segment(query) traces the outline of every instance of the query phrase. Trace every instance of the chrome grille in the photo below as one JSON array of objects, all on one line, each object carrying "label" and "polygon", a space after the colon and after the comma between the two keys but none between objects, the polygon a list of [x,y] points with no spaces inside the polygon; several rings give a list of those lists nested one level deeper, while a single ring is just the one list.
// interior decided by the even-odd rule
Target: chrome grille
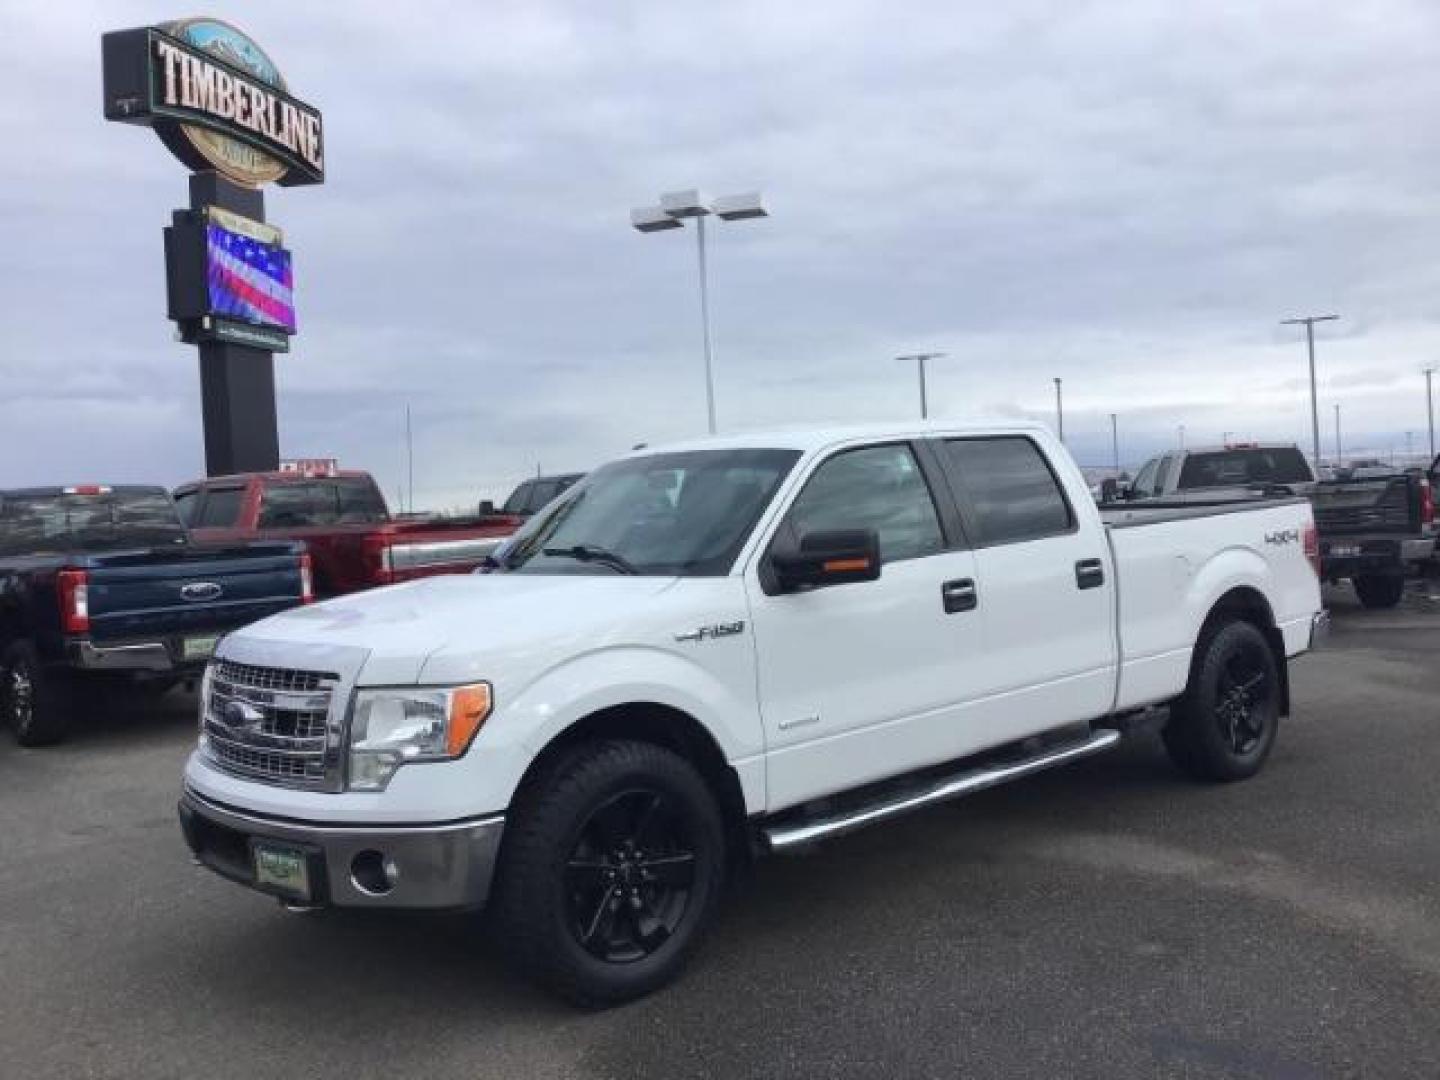
[{"label": "chrome grille", "polygon": [[329,722],[333,691],[339,677],[333,673],[251,666],[219,659],[211,669],[207,694],[202,704],[204,745],[208,757],[220,768],[245,777],[289,787],[328,789],[337,778],[337,740],[332,740]]}]

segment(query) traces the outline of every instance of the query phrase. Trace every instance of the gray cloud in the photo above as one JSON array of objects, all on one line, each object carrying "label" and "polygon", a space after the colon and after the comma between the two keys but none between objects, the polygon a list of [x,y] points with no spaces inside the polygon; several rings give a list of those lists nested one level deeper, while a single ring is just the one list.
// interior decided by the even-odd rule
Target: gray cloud
[{"label": "gray cloud", "polygon": [[[721,423],[740,428],[909,415],[915,408],[914,372],[889,358],[922,347],[950,352],[932,371],[932,400],[940,413],[1050,416],[1052,376],[1066,379],[1067,431],[1081,460],[1109,460],[1108,413],[1118,412],[1128,460],[1175,441],[1179,424],[1208,442],[1225,432],[1309,441],[1304,350],[1284,316],[1332,308],[1346,319],[1321,331],[1322,407],[1341,401],[1357,447],[1403,445],[1403,431],[1424,429],[1422,364],[1440,350],[1440,221],[1429,211],[1440,158],[1434,111],[1440,96],[1440,18],[1428,3],[1205,5],[1027,2],[962,10],[951,4],[411,4],[399,29],[393,4],[266,2],[232,15],[273,53],[296,91],[325,110],[330,181],[322,188],[273,192],[267,205],[295,248],[302,333],[291,356],[277,358],[284,451],[328,455],[374,470],[392,494],[401,476],[403,405],[414,409],[420,501],[448,506],[499,493],[535,468],[580,469],[637,441],[693,435],[703,424],[693,244],[688,232],[641,236],[627,228],[627,210],[668,188],[765,189],[773,218],[714,229],[713,264]],[[154,18],[149,4],[36,5],[0,1],[0,138],[17,152],[1,160],[0,484],[77,477],[180,481],[201,469],[196,362],[165,325],[159,229],[185,195],[183,171],[150,134],[100,119],[98,34]],[[1320,24],[1326,32],[1297,40],[1294,26]]]}]

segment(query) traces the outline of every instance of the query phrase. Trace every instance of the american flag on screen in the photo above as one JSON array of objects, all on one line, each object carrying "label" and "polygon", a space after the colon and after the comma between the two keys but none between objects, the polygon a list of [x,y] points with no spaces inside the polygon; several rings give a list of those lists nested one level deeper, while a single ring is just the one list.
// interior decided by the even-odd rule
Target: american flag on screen
[{"label": "american flag on screen", "polygon": [[228,230],[212,222],[207,227],[207,272],[210,306],[214,314],[245,322],[279,328],[293,334],[296,329],[291,258],[289,251]]}]

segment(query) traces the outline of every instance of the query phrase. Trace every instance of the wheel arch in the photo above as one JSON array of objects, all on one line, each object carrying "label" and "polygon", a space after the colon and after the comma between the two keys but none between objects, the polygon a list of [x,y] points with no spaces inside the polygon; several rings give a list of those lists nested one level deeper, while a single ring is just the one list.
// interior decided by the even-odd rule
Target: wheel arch
[{"label": "wheel arch", "polygon": [[1201,624],[1192,661],[1192,673],[1202,654],[1201,647],[1219,627],[1233,621],[1243,621],[1254,625],[1265,637],[1271,648],[1279,674],[1281,695],[1280,714],[1288,717],[1290,710],[1290,688],[1285,643],[1269,601],[1259,589],[1248,585],[1239,585],[1231,588],[1216,599],[1209,609]]},{"label": "wheel arch", "polygon": [[604,740],[628,740],[651,743],[677,754],[695,767],[715,797],[722,814],[732,855],[740,855],[748,851],[747,812],[741,780],[710,731],[696,717],[674,706],[651,701],[634,701],[600,708],[581,717],[552,737],[528,765],[515,790],[524,790],[560,756],[579,743]]}]

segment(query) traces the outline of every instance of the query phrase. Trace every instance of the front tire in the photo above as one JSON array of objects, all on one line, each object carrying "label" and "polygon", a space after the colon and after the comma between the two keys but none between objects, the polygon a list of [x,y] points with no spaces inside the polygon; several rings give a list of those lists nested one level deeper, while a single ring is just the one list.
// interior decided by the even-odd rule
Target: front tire
[{"label": "front tire", "polygon": [[46,671],[32,645],[27,642],[13,642],[0,656],[0,716],[22,746],[35,747],[54,744],[63,740],[68,732],[72,704],[69,685],[60,677]]},{"label": "front tire", "polygon": [[1404,596],[1405,578],[1397,575],[1365,575],[1352,579],[1355,591],[1362,605],[1369,609],[1386,609],[1396,607]]},{"label": "front tire", "polygon": [[1281,696],[1281,674],[1275,653],[1265,633],[1249,622],[1231,621],[1204,633],[1192,664],[1191,676],[1185,694],[1173,704],[1163,738],[1171,759],[1184,772],[1199,780],[1226,782],[1247,779],[1260,771],[1271,751],[1278,731]]},{"label": "front tire", "polygon": [[559,996],[584,1007],[607,1006],[638,998],[668,983],[684,968],[713,918],[725,872],[725,834],[717,801],[695,768],[682,757],[651,743],[609,740],[578,744],[522,788],[509,818],[496,885],[494,911],[503,942],[523,972]]}]

